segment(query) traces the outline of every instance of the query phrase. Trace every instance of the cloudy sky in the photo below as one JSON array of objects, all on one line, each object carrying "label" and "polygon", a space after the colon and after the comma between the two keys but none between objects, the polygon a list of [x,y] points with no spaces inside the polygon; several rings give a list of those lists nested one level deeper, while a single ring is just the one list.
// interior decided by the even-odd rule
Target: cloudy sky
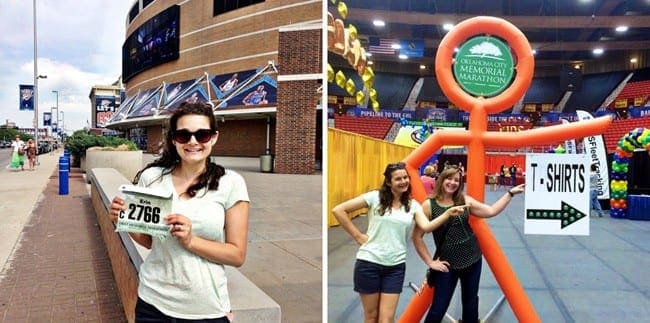
[{"label": "cloudy sky", "polygon": [[[90,114],[91,104],[89,97],[91,87],[95,85],[109,85],[117,80],[121,72],[121,47],[125,37],[125,22],[128,11],[135,1],[131,0],[36,0],[37,19],[38,55],[38,74],[48,76],[38,81],[39,124],[42,128],[43,113],[56,105],[56,95],[52,90],[59,90],[59,108],[63,113],[65,128],[68,133],[86,127],[91,118]],[[0,85],[0,124],[5,124],[7,120],[14,122],[20,127],[33,127],[34,111],[19,111],[19,84],[33,84],[34,58],[33,1],[23,0],[0,0]]]}]

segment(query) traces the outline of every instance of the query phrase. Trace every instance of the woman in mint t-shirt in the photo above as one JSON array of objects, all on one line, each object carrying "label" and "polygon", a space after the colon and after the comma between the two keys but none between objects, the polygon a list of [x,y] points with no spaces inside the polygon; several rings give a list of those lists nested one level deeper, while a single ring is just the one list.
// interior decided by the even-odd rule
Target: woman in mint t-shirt
[{"label": "woman in mint t-shirt", "polygon": [[[404,281],[407,246],[407,241],[413,222],[423,231],[430,232],[446,221],[449,217],[461,214],[462,208],[452,209],[444,215],[431,221],[427,220],[419,203],[411,198],[410,180],[404,163],[389,163],[384,172],[384,180],[379,190],[371,191],[337,205],[332,211],[337,220],[346,231],[360,246],[357,253],[354,274],[354,290],[359,293],[364,311],[365,322],[392,322]],[[350,220],[349,214],[368,207],[368,230],[363,234]]]},{"label": "woman in mint t-shirt", "polygon": [[[138,298],[135,310],[135,322],[170,322],[196,320],[201,322],[226,323],[232,321],[231,308],[224,265],[239,267],[244,263],[247,246],[249,199],[245,182],[241,175],[210,161],[211,150],[218,138],[217,127],[212,108],[204,103],[184,103],[176,109],[170,119],[164,147],[160,157],[148,165],[135,176],[138,185],[172,192],[172,214],[161,215],[170,227],[171,237],[162,238],[140,233],[129,233],[133,240],[151,251],[140,268],[139,275]],[[123,198],[115,197],[110,205],[110,215],[115,223],[125,206]]]}]

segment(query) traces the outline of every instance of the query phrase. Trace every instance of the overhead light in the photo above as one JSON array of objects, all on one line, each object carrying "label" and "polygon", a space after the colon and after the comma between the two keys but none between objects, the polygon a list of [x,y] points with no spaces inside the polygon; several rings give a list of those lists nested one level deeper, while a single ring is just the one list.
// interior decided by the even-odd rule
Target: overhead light
[{"label": "overhead light", "polygon": [[603,48],[596,48],[592,50],[593,54],[598,55],[600,55],[604,53],[604,52]]},{"label": "overhead light", "polygon": [[385,22],[383,20],[375,19],[377,20],[373,20],[373,25],[377,27],[383,27],[385,26]]},{"label": "overhead light", "polygon": [[366,57],[371,57],[373,54],[370,52],[365,52]]},{"label": "overhead light", "polygon": [[394,44],[391,44],[391,48],[394,49],[399,49],[401,48],[400,44],[396,43],[392,43]]},{"label": "overhead light", "polygon": [[579,64],[575,64],[574,67],[576,69],[580,69],[581,66]]},{"label": "overhead light", "polygon": [[407,55],[403,54],[399,54],[398,58],[399,56],[399,60],[400,59],[404,60],[408,58]]},{"label": "overhead light", "polygon": [[628,26],[622,25],[620,26],[618,26],[614,29],[618,32],[626,32],[628,30]]},{"label": "overhead light", "polygon": [[532,49],[532,55],[536,55],[537,53],[538,52],[534,49]]},{"label": "overhead light", "polygon": [[420,69],[423,69],[421,70],[426,69],[426,66],[424,65],[420,65]]},{"label": "overhead light", "polygon": [[637,58],[631,58],[630,61],[630,63],[637,63],[638,59],[637,61]]},{"label": "overhead light", "polygon": [[368,65],[372,65],[375,63],[372,61],[368,61],[367,63]]},{"label": "overhead light", "polygon": [[443,23],[443,30],[449,31],[449,30],[453,29],[454,25],[454,24],[449,23],[445,23],[444,25]]}]

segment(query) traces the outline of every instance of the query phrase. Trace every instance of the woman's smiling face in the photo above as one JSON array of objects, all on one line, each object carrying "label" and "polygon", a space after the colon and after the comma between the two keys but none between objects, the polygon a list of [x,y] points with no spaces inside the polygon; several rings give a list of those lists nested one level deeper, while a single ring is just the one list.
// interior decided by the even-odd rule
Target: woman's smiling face
[{"label": "woman's smiling face", "polygon": [[408,190],[410,183],[410,179],[406,170],[404,169],[397,169],[391,173],[391,179],[389,185],[394,195],[400,195]]},{"label": "woman's smiling face", "polygon": [[[184,144],[174,140],[174,144],[179,155],[183,161],[191,163],[199,162],[203,162],[210,156],[212,147],[216,143],[219,134],[215,132],[207,143],[200,143],[193,135],[188,142]],[[185,130],[192,133],[202,129],[210,129],[210,124],[209,120],[206,116],[189,114],[181,117],[177,120],[176,131]]]}]

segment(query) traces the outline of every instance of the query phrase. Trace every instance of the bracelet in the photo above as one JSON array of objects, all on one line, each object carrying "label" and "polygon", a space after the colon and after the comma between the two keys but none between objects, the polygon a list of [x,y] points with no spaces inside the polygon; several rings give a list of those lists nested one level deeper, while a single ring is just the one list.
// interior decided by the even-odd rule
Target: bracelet
[{"label": "bracelet", "polygon": [[510,196],[511,198],[515,196],[514,195],[509,189],[507,192]]}]

